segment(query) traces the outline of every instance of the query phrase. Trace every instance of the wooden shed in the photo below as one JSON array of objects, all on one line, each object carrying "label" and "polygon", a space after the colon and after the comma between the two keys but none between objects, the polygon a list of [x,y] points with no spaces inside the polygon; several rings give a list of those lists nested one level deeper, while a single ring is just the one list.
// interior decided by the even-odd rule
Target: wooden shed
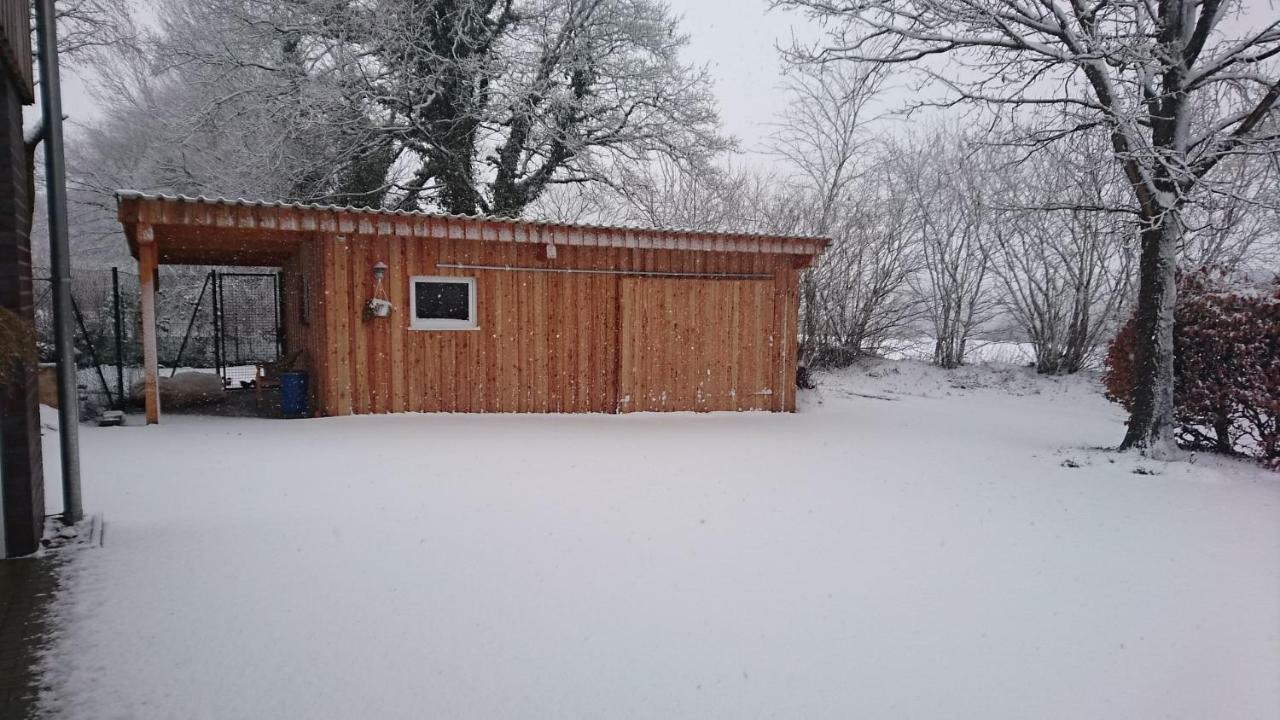
[{"label": "wooden shed", "polygon": [[155,321],[155,270],[161,264],[281,267],[285,353],[300,353],[309,375],[311,409],[320,415],[403,412],[591,412],[753,410],[794,411],[799,272],[828,244],[826,239],[595,226],[239,200],[158,196],[122,191],[118,195],[119,216],[140,269],[148,421],[160,419]]}]

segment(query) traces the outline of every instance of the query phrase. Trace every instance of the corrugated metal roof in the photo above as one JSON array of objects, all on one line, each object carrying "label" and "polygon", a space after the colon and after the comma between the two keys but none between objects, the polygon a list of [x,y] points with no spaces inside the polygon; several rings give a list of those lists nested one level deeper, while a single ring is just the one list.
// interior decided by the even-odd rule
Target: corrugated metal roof
[{"label": "corrugated metal roof", "polygon": [[551,227],[591,231],[619,231],[646,234],[683,234],[713,238],[779,241],[789,244],[818,245],[818,250],[830,244],[830,239],[818,236],[736,232],[704,231],[683,228],[651,227],[557,222],[482,215],[467,215],[346,206],[331,204],[260,200],[239,198],[154,194],[122,188],[116,192],[117,201],[138,200],[250,208],[275,208],[392,218],[397,217],[422,218],[504,224],[509,225]]}]

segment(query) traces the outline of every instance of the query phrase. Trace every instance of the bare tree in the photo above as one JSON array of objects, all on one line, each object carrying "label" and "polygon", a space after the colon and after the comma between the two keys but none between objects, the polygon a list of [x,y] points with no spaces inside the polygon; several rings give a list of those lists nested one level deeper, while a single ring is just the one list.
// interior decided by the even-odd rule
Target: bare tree
[{"label": "bare tree", "polygon": [[[866,128],[871,119],[869,109],[885,81],[883,66],[851,63],[836,65],[797,65],[792,67],[786,86],[789,102],[769,143],[770,152],[786,161],[811,198],[805,204],[811,212],[805,231],[828,236],[837,222],[846,227],[836,216],[842,206],[847,207],[851,187],[866,164],[871,139]],[[801,365],[807,365],[823,333],[820,327],[820,308],[818,276],[832,274],[823,266],[833,262],[831,254],[826,254],[803,273],[801,280]]]},{"label": "bare tree", "polygon": [[550,222],[576,223],[618,224],[621,214],[616,198],[612,196],[609,188],[591,184],[556,184],[549,187],[535,200],[528,207],[527,214],[533,218]]},{"label": "bare tree", "polygon": [[1190,199],[1184,216],[1187,229],[1179,250],[1182,265],[1188,269],[1211,267],[1229,273],[1271,269],[1280,266],[1280,175],[1277,161],[1262,163],[1246,156],[1225,160],[1218,173],[1229,176],[1222,182],[1204,186]]},{"label": "bare tree", "polygon": [[838,204],[846,198],[854,182],[867,164],[873,139],[867,127],[874,118],[870,110],[885,81],[886,73],[882,65],[849,63],[834,65],[800,65],[792,67],[786,85],[788,103],[768,144],[770,152],[782,159],[816,195],[819,214],[813,221],[814,233],[827,233]]},{"label": "bare tree", "polygon": [[139,32],[133,16],[130,0],[59,0],[54,7],[58,36],[58,52],[62,65],[73,70],[78,70],[94,61],[98,51],[124,45],[135,45],[139,38]]},{"label": "bare tree", "polygon": [[120,188],[173,193],[317,200],[347,204],[377,204],[392,153],[359,129],[360,118],[353,118],[345,105],[317,100],[297,103],[289,115],[282,115],[282,106],[264,106],[230,80],[209,78],[200,67],[180,68],[158,75],[152,73],[148,48],[119,47],[100,54],[96,90],[101,110],[99,118],[73,129],[75,142],[68,144],[69,217],[79,258],[111,259],[120,252],[114,194]]},{"label": "bare tree", "polygon": [[1117,327],[1120,313],[1127,305],[1134,253],[1130,251],[1135,225],[1132,213],[1123,208],[1124,184],[1095,137],[1082,135],[1066,142],[1047,147],[1027,158],[1010,158],[997,168],[992,211],[993,269],[1004,291],[1001,305],[1032,344],[1037,370],[1042,373],[1072,373],[1082,369],[1105,337]]},{"label": "bare tree", "polygon": [[[74,72],[91,70],[104,52],[137,46],[138,32],[128,0],[65,0],[54,5],[54,13],[57,32],[57,48],[60,65]],[[27,188],[27,197],[34,199],[27,203],[26,231],[29,235],[35,227],[37,169],[36,154],[45,134],[42,117],[25,133],[24,142]],[[36,49],[40,43],[32,41],[31,47]]]},{"label": "bare tree", "polygon": [[610,177],[609,183],[615,202],[620,205],[618,214],[624,222],[653,227],[681,228],[707,231],[748,230],[754,223],[747,195],[760,198],[750,190],[759,184],[759,179],[746,172],[706,162],[684,162],[658,156],[645,161],[618,167]]},{"label": "bare tree", "polygon": [[[1186,200],[1227,157],[1274,153],[1277,136],[1268,119],[1275,113],[1280,94],[1280,20],[1256,2],[1252,19],[1241,16],[1242,3],[1228,0],[1164,0],[1146,3],[1112,0],[1090,3],[1073,0],[1029,4],[1012,0],[773,0],[773,5],[803,10],[824,24],[829,34],[820,47],[796,50],[798,59],[819,63],[854,61],[910,66],[950,89],[953,95],[942,103],[973,102],[1003,113],[1053,109],[1059,122],[1020,139],[1033,144],[1100,127],[1108,135],[1115,160],[1127,178],[1140,223],[1139,291],[1137,305],[1137,381],[1124,446],[1168,455],[1173,445],[1173,319],[1176,255],[1183,231]],[[942,55],[950,62],[933,62]]]},{"label": "bare tree", "polygon": [[910,201],[910,228],[921,253],[923,272],[910,280],[928,311],[934,341],[933,362],[943,368],[955,368],[964,364],[970,340],[982,324],[990,318],[994,305],[990,286],[992,264],[989,252],[988,183],[983,174],[988,171],[985,155],[977,155],[960,132],[943,127],[898,146],[893,150],[900,190]]},{"label": "bare tree", "polygon": [[819,364],[844,364],[862,356],[881,353],[891,339],[906,332],[912,323],[919,319],[922,307],[919,296],[911,291],[911,283],[921,268],[922,256],[917,236],[913,229],[914,204],[902,190],[903,182],[893,174],[894,164],[882,161],[865,174],[854,197],[838,206],[830,230],[833,241],[814,273],[814,304],[819,335],[828,342],[814,349]]}]

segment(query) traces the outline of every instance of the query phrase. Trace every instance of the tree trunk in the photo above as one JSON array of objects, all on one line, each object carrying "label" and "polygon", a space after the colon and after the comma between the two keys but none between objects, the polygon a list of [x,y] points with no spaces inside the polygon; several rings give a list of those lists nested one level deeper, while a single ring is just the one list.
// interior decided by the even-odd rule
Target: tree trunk
[{"label": "tree trunk", "polygon": [[1233,424],[1232,420],[1227,411],[1221,409],[1215,413],[1213,425],[1214,433],[1215,451],[1222,454],[1229,455],[1233,454],[1234,450],[1230,433]]},{"label": "tree trunk", "polygon": [[439,176],[440,188],[437,201],[445,212],[454,215],[477,215],[480,211],[480,198],[475,186],[474,172],[469,159],[464,157],[449,158],[442,163],[443,170]]},{"label": "tree trunk", "polygon": [[1173,429],[1174,350],[1173,337],[1176,294],[1176,250],[1181,226],[1175,210],[1169,210],[1158,217],[1144,220],[1140,236],[1141,250],[1139,273],[1139,292],[1136,320],[1135,364],[1136,374],[1134,391],[1127,432],[1120,449],[1138,449],[1150,452],[1153,457],[1170,457],[1174,451]]},{"label": "tree trunk", "polygon": [[817,309],[817,288],[812,267],[808,268],[801,274],[801,291],[803,302],[801,336],[798,344],[802,362],[807,363],[813,361],[813,355],[824,343],[819,339]]}]

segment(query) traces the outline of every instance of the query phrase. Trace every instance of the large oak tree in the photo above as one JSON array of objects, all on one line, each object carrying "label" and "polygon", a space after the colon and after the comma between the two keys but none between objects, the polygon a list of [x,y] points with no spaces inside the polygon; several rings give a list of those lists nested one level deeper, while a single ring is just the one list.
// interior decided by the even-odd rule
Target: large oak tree
[{"label": "large oak tree", "polygon": [[[387,201],[403,208],[435,207],[451,213],[518,215],[551,184],[601,181],[609,177],[609,163],[663,155],[682,159],[703,158],[725,148],[707,74],[679,58],[687,40],[667,6],[659,0],[296,0],[280,3],[257,0],[212,0],[206,3],[168,2],[163,13],[163,36],[154,60],[159,71],[195,73],[212,89],[203,115],[211,121],[236,121],[219,110],[242,105],[249,96],[267,121],[283,119],[319,137],[340,137],[360,150],[347,157],[376,156],[383,165]],[[342,195],[334,176],[318,190]],[[362,176],[377,176],[376,168],[365,167]]]}]

